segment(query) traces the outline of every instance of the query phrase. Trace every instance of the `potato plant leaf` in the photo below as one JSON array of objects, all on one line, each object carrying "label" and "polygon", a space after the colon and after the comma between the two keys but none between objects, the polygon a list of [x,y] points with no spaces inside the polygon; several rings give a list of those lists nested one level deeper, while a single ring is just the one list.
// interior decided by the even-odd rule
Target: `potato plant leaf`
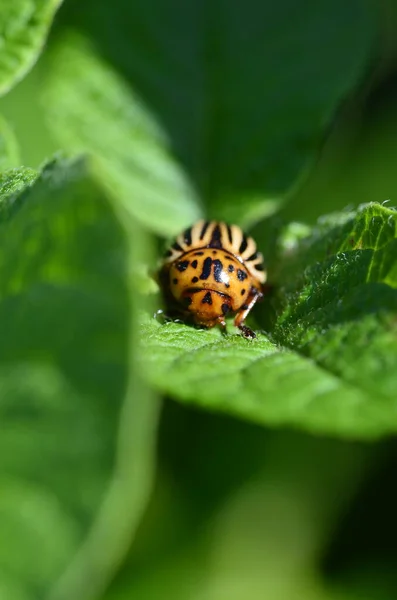
[{"label": "potato plant leaf", "polygon": [[[157,416],[157,403],[139,382],[130,360],[130,347],[134,330],[129,278],[129,264],[132,259],[130,241],[112,205],[97,188],[83,162],[55,161],[38,174],[28,169],[17,169],[5,172],[0,180],[0,324],[0,486],[0,591],[6,600],[47,598],[51,588],[71,563],[73,567],[54,589],[53,598],[71,598],[85,600],[104,586],[124,552],[143,509],[153,473],[153,438]],[[98,540],[107,536],[107,553],[103,556]],[[88,559],[90,566],[80,578],[79,564],[87,565]],[[92,552],[92,535],[97,541]]]},{"label": "potato plant leaf", "polygon": [[4,95],[29,71],[36,61],[44,45],[54,14],[63,0],[2,0],[0,6],[0,95]]},{"label": "potato plant leaf", "polygon": [[311,165],[338,106],[360,80],[367,66],[377,23],[374,5],[359,0],[318,3],[313,0],[268,2],[257,0],[230,3],[217,0],[208,6],[199,0],[187,3],[173,0],[164,4],[157,0],[119,1],[117,12],[108,0],[98,0],[98,10],[94,19],[89,5],[70,15],[70,24],[93,44],[95,52],[82,45],[78,47],[74,36],[60,40],[49,70],[49,123],[63,144],[73,150],[83,146],[100,158],[99,174],[145,224],[161,234],[173,233],[193,220],[204,204],[209,215],[248,226],[277,209],[286,194]]},{"label": "potato plant leaf", "polygon": [[[133,217],[137,218],[149,228],[161,234],[174,234],[201,215],[197,197],[185,174],[172,155],[169,141],[161,125],[130,86],[110,66],[105,64],[89,45],[77,36],[66,37],[53,58],[54,78],[47,98],[49,109],[49,125],[58,135],[64,145],[72,150],[86,150],[92,154],[97,178],[117,201],[121,201]],[[62,77],[58,77],[58,69],[62,70]]]},{"label": "potato plant leaf", "polygon": [[259,334],[256,340],[249,341],[232,334],[224,336],[218,331],[201,331],[180,323],[159,324],[154,318],[142,317],[142,366],[148,379],[160,390],[184,402],[195,404],[209,410],[222,411],[266,425],[290,425],[315,432],[358,438],[376,437],[397,431],[397,264],[396,228],[397,213],[376,204],[361,207],[357,212],[331,216],[325,219],[306,236],[297,238],[295,246],[288,235],[288,247],[283,246],[276,262],[283,264],[277,275],[279,293],[275,326],[269,335]]}]

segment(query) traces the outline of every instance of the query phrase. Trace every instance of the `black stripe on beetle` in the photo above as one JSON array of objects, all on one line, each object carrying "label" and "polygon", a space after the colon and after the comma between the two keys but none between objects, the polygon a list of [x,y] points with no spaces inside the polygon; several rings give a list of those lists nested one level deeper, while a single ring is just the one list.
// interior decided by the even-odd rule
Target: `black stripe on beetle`
[{"label": "black stripe on beetle", "polygon": [[247,273],[244,271],[240,269],[238,269],[237,272],[237,276],[239,281],[244,281],[247,277]]},{"label": "black stripe on beetle", "polygon": [[225,226],[227,227],[228,239],[231,246],[233,242],[233,240],[232,231],[230,226],[228,225]]},{"label": "black stripe on beetle", "polygon": [[214,261],[213,259],[214,269],[214,278],[216,282],[220,283],[224,282],[223,281],[221,277],[223,269],[223,265],[221,261],[219,259],[215,259]]},{"label": "black stripe on beetle", "polygon": [[211,241],[210,239],[209,246],[211,248],[222,248],[221,239],[221,232],[219,224],[218,225],[217,223],[212,232]]},{"label": "black stripe on beetle", "polygon": [[264,269],[263,265],[261,264],[257,264],[259,265],[254,265],[254,268],[259,271],[263,271]]},{"label": "black stripe on beetle", "polygon": [[207,257],[204,261],[203,265],[203,269],[201,274],[200,277],[201,280],[207,280],[211,273],[212,261],[213,260],[209,257]]},{"label": "black stripe on beetle", "polygon": [[207,304],[212,305],[212,298],[211,293],[209,290],[205,295],[202,301],[202,304]]},{"label": "black stripe on beetle", "polygon": [[205,222],[204,222],[200,235],[200,240],[202,240],[203,239],[208,228],[211,222],[207,221]]},{"label": "black stripe on beetle", "polygon": [[192,241],[192,227],[186,229],[183,233],[184,242],[189,246],[191,245]]},{"label": "black stripe on beetle", "polygon": [[244,234],[239,250],[240,255],[241,254],[246,250],[248,242],[247,243],[247,238]]},{"label": "black stripe on beetle", "polygon": [[177,251],[183,252],[183,250],[181,246],[180,246],[178,242],[175,242],[172,244],[172,248]]},{"label": "black stripe on beetle", "polygon": [[258,252],[253,253],[250,257],[246,259],[247,262],[256,260],[258,257]]},{"label": "black stripe on beetle", "polygon": [[186,270],[189,265],[189,261],[185,260],[177,263],[176,268],[179,272],[182,272]]}]

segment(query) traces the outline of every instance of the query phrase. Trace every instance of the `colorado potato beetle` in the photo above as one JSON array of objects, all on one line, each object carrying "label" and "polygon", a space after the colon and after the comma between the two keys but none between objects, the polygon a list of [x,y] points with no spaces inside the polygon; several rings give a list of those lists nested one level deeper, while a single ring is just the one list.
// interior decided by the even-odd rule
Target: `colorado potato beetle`
[{"label": "colorado potato beetle", "polygon": [[244,337],[251,338],[256,337],[254,332],[245,325],[245,320],[257,301],[263,299],[263,285],[266,280],[262,254],[257,251],[256,244],[252,237],[247,237],[238,225],[229,225],[223,222],[200,220],[177,236],[174,242],[166,252],[159,273],[159,279],[166,306],[175,312],[199,325],[209,328],[218,324],[226,328],[225,316],[235,314],[234,324],[240,329]]}]

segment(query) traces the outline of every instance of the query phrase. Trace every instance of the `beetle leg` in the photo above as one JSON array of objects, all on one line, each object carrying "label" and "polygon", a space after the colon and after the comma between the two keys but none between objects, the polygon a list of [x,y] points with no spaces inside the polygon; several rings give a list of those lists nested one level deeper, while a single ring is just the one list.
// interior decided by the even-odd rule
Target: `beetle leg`
[{"label": "beetle leg", "polygon": [[252,309],[257,301],[259,301],[264,297],[261,291],[254,287],[252,287],[248,296],[246,302],[237,313],[234,321],[234,325],[240,329],[244,337],[253,339],[257,336],[251,329],[244,324],[244,322],[249,313]]}]

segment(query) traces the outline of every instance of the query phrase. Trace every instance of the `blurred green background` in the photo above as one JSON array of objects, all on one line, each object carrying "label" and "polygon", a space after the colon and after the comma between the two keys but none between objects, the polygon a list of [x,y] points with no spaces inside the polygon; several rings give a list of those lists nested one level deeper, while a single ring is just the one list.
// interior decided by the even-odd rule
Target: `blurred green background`
[{"label": "blurred green background", "polygon": [[[397,600],[396,441],[388,440],[374,444],[321,438],[291,431],[273,430],[186,408],[165,397],[157,448],[157,465],[154,489],[135,540],[118,566],[109,588],[102,595],[103,600],[244,600]],[[47,46],[32,72],[0,101],[0,110],[19,141],[20,153],[14,164],[37,167],[59,150],[71,149],[58,134],[57,113],[61,122],[65,118],[49,92],[57,48],[72,31],[85,35],[105,62],[122,75],[164,126],[173,154],[194,182],[209,214],[217,214],[219,200],[244,189],[245,180],[233,179],[234,153],[223,162],[226,144],[233,146],[233,131],[227,143],[223,141],[222,103],[207,108],[211,123],[202,131],[197,81],[203,76],[193,58],[184,54],[185,41],[200,36],[200,20],[208,20],[212,34],[205,58],[211,65],[211,50],[216,57],[217,37],[226,26],[221,19],[227,3],[146,1],[133,6],[130,0],[100,0],[89,2],[67,0],[56,16]],[[339,74],[345,58],[333,61],[339,50],[335,43],[316,56],[317,33],[309,29],[305,32],[316,69],[308,70],[303,92],[314,101],[306,106],[305,122],[317,121],[307,140],[303,133],[296,142],[298,155],[308,153],[307,161],[291,161],[287,186],[275,176],[263,205],[247,199],[247,205],[261,217],[275,210],[270,201],[281,197],[279,211],[269,221],[261,223],[259,236],[264,247],[266,234],[283,222],[294,220],[312,223],[322,214],[372,201],[397,203],[397,5],[391,0],[366,5],[368,12],[363,18],[357,3],[352,3],[343,37],[363,46],[362,55],[324,115],[316,114],[316,98],[329,97],[327,69]],[[330,3],[308,2],[305,6],[327,29],[337,31],[347,14],[329,9]],[[232,77],[240,56],[238,49],[211,68],[206,85],[215,90],[228,65]],[[285,32],[279,22],[276,37],[287,47],[294,44],[292,25],[300,13],[299,2],[290,2],[290,12],[285,9]],[[261,46],[249,49],[258,61],[252,67],[254,75],[246,93],[254,96],[262,62],[277,71],[280,65],[272,63],[272,56],[260,56]],[[293,105],[300,102],[293,78],[281,94]],[[169,55],[163,54],[162,36],[173,41],[171,54],[177,67],[168,71]],[[260,185],[261,164],[252,166],[253,198]],[[0,533],[0,554],[8,555],[8,532]],[[67,485],[77,485],[61,464],[55,465]],[[253,122],[236,119],[235,130],[246,127],[252,132]],[[106,557],[108,550],[106,537],[96,551]],[[40,591],[26,597],[23,592],[14,598],[40,598]],[[163,80],[156,79],[156,66],[160,63]],[[113,376],[124,386],[122,372]],[[249,2],[245,10],[257,8],[256,2]],[[266,97],[266,81],[258,96]],[[275,3],[265,2],[270,15]],[[238,80],[230,89],[240,93]],[[231,216],[238,212],[231,199]],[[117,310],[128,310],[121,300]],[[239,2],[230,2],[230,13]],[[76,80],[77,93],[83,80]],[[205,153],[195,148],[202,143]],[[285,119],[285,131],[292,125]],[[245,43],[244,30],[239,44]],[[248,30],[247,39],[256,33]],[[103,131],[104,148],[108,142]]]}]

